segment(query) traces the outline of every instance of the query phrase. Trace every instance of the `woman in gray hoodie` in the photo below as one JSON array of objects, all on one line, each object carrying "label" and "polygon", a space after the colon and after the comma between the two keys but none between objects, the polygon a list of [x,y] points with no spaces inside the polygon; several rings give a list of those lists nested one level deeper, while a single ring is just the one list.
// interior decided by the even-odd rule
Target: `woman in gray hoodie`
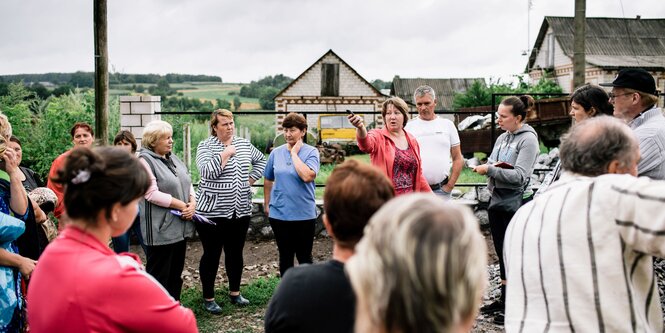
[{"label": "woman in gray hoodie", "polygon": [[509,223],[516,211],[521,206],[523,193],[528,184],[539,150],[539,144],[537,135],[534,129],[525,122],[528,112],[534,107],[534,99],[526,94],[518,97],[512,96],[505,98],[498,107],[498,124],[505,132],[498,137],[487,163],[474,168],[474,172],[488,176],[488,189],[492,192],[488,212],[491,233],[494,245],[499,260],[501,281],[501,299],[480,309],[482,313],[488,314],[497,313],[493,320],[498,324],[503,324],[506,275],[503,259],[503,246],[504,236]]}]

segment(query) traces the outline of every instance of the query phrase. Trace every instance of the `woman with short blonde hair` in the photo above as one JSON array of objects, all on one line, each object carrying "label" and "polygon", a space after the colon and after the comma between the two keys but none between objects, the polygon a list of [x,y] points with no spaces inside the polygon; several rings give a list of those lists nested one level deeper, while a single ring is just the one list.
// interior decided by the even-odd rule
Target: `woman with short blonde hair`
[{"label": "woman with short blonde hair", "polygon": [[143,133],[142,147],[138,153],[140,160],[150,177],[150,186],[145,194],[144,199],[140,201],[140,218],[141,230],[147,249],[146,271],[158,280],[175,300],[179,300],[182,286],[181,274],[184,268],[186,249],[186,238],[193,236],[195,228],[192,221],[196,204],[192,182],[187,167],[172,151],[173,146],[172,127],[168,122],[156,120],[146,124]]},{"label": "woman with short blonde hair", "polygon": [[424,194],[410,194],[390,200],[374,215],[365,231],[365,235],[356,248],[356,255],[347,262],[347,271],[357,298],[356,332],[469,332],[473,325],[486,281],[487,250],[476,220],[469,208],[448,203],[437,197]]}]

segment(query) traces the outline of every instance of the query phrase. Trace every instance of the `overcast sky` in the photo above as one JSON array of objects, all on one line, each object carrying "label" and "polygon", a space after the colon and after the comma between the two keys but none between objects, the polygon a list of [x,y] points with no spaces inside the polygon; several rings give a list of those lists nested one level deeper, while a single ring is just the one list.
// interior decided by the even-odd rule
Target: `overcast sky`
[{"label": "overcast sky", "polygon": [[[574,16],[574,0],[532,0],[532,8],[528,11],[528,0],[246,0],[108,0],[109,70],[126,73],[178,73],[219,75],[226,82],[247,82],[280,73],[295,78],[328,50],[332,49],[368,80],[378,79],[391,80],[394,75],[405,77],[465,77],[506,78],[523,71],[527,58],[521,52],[533,46],[544,16]],[[93,0],[0,0],[0,74],[93,71]],[[662,0],[587,0],[587,17],[665,18],[665,6]]]}]

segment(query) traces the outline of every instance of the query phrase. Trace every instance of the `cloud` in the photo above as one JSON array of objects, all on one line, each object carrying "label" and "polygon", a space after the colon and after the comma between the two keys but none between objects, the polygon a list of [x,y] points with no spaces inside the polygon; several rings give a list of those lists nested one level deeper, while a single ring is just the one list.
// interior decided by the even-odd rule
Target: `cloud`
[{"label": "cloud", "polygon": [[[108,2],[109,63],[118,71],[129,73],[184,73],[219,75],[227,82],[246,82],[279,73],[295,77],[331,48],[368,80],[378,78],[389,80],[395,75],[406,77],[493,77],[514,75],[523,71],[527,59],[520,54],[533,45],[544,16],[572,16],[574,3],[533,0],[531,12],[527,8],[527,0],[473,0],[461,1],[411,0],[346,0],[326,1],[304,0],[248,0],[244,1],[214,0],[183,1],[179,0],[116,0]],[[93,33],[92,0],[55,1],[2,0],[0,6],[0,74],[93,70]],[[624,5],[598,0],[587,0],[587,16],[634,17],[638,14],[648,17],[665,17],[665,8],[658,0],[635,0]],[[530,23],[527,31],[527,16]]]}]

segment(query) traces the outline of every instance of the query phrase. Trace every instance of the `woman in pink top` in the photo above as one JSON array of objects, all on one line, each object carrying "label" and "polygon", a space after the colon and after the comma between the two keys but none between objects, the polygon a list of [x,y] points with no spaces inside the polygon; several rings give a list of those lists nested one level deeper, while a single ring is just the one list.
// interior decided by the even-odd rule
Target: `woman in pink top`
[{"label": "woman in pink top", "polygon": [[138,202],[149,187],[149,175],[137,159],[119,148],[104,147],[93,150],[86,148],[74,148],[64,166],[53,180],[65,186],[64,204],[70,219],[65,229],[55,241],[49,245],[43,254],[32,276],[28,292],[28,322],[33,332],[197,332],[196,321],[192,311],[183,307],[176,301],[150,276],[143,269],[137,256],[131,254],[117,255],[106,245],[111,237],[125,233],[137,215]]},{"label": "woman in pink top", "polygon": [[431,192],[429,185],[422,172],[422,166],[419,147],[416,139],[405,131],[404,127],[408,121],[408,106],[400,97],[392,97],[384,102],[382,106],[382,114],[385,124],[384,129],[375,129],[368,132],[364,125],[363,117],[352,114],[348,116],[349,121],[356,129],[356,135],[359,148],[364,152],[369,153],[372,164],[380,168],[392,181],[396,195],[413,192]]}]

